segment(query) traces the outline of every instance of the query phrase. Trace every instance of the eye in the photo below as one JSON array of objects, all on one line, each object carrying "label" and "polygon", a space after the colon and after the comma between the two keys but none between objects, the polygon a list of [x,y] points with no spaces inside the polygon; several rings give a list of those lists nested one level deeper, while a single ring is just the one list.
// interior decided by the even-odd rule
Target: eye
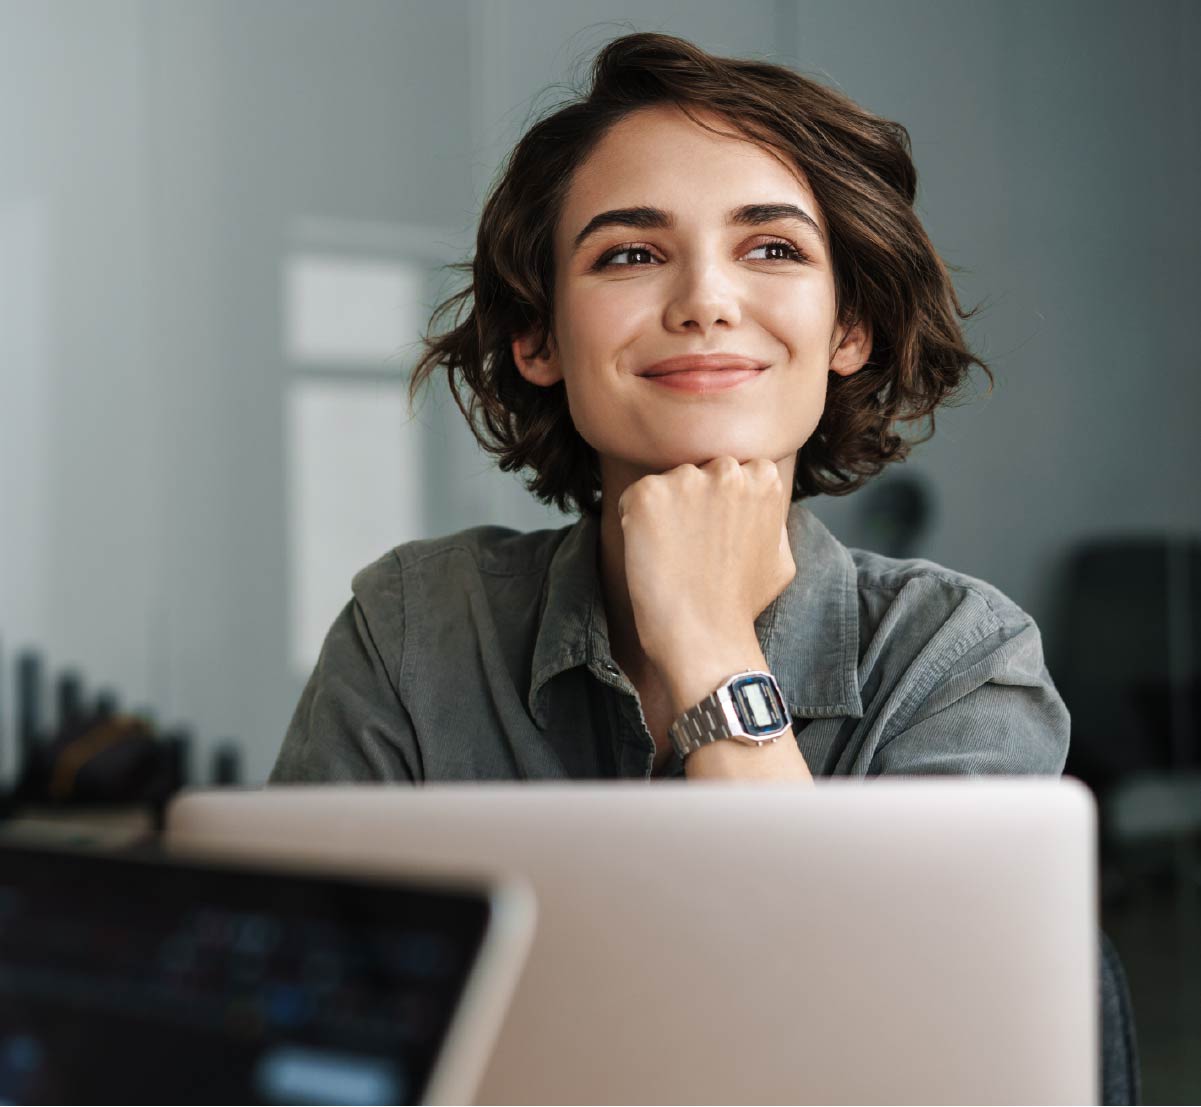
[{"label": "eye", "polygon": [[805,262],[809,260],[807,256],[793,244],[786,240],[779,239],[761,243],[752,248],[752,250],[769,249],[774,249],[778,248],[784,250],[784,257],[766,258],[761,260],[784,260],[800,262]]},{"label": "eye", "polygon": [[[628,244],[617,247],[605,253],[596,263],[593,268],[598,269],[610,266],[615,258],[625,254],[643,254],[650,255],[651,251],[647,247],[635,244]],[[623,263],[622,267],[632,267],[630,263]]]},{"label": "eye", "polygon": [[[624,244],[608,251],[599,258],[593,267],[593,271],[611,267],[624,267],[628,268],[639,267],[645,263],[626,262],[615,266],[615,259],[623,255],[641,255],[654,256],[648,247],[637,244]],[[760,243],[753,247],[750,252],[763,249],[776,249],[782,251],[784,255],[751,260],[786,261],[804,263],[809,261],[808,256],[791,242],[780,239]]]}]

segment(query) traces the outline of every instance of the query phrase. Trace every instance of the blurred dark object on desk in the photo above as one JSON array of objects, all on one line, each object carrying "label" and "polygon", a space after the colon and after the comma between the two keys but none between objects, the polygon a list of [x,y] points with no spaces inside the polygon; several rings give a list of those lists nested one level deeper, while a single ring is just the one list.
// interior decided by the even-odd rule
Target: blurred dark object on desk
[{"label": "blurred dark object on desk", "polygon": [[134,715],[117,714],[104,718],[94,716],[79,719],[35,746],[26,760],[13,792],[16,803],[66,804],[161,803],[181,787],[174,748],[144,720]]},{"label": "blurred dark object on desk", "polygon": [[[187,727],[157,728],[147,712],[122,712],[116,690],[102,688],[89,705],[82,674],[72,668],[60,672],[54,684],[57,723],[50,727],[43,722],[45,666],[41,653],[28,648],[16,658],[15,769],[13,785],[2,795],[0,832],[7,838],[50,839],[61,845],[119,845],[140,840],[161,828],[164,808],[174,794],[190,783],[192,737]],[[222,773],[236,781],[238,765],[232,743],[225,743]]]},{"label": "blurred dark object on desk", "polygon": [[218,745],[213,755],[213,762],[212,781],[215,786],[234,786],[240,783],[241,775],[241,760],[239,747],[229,740]]}]

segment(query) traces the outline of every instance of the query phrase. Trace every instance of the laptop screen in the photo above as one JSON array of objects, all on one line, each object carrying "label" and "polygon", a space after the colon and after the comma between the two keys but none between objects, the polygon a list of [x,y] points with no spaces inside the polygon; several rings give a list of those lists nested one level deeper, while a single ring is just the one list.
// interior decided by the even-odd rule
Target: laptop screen
[{"label": "laptop screen", "polygon": [[411,1103],[420,1101],[489,924],[488,895],[355,877],[330,877],[245,866],[4,846],[0,850],[0,1099],[13,1103],[106,1101],[314,1103]]}]

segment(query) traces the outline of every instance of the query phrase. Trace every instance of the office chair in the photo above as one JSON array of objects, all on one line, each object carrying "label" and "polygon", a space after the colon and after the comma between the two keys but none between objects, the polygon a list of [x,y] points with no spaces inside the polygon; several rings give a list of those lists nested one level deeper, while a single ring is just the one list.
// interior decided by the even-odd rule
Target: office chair
[{"label": "office chair", "polygon": [[1100,935],[1101,1035],[1101,1104],[1141,1104],[1141,1084],[1133,1010],[1126,978],[1117,950],[1102,931]]}]

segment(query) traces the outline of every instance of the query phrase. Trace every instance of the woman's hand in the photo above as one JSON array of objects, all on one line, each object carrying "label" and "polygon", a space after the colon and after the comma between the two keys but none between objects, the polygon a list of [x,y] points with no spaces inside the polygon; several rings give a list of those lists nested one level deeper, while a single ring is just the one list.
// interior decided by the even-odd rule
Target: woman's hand
[{"label": "woman's hand", "polygon": [[776,463],[759,457],[743,463],[728,455],[715,458],[699,468],[689,462],[664,473],[645,476],[627,487],[617,503],[623,535],[626,580],[641,647],[650,662],[660,668],[704,643],[728,637],[754,641],[754,620],[790,583],[797,573],[786,530],[791,489],[784,489]]}]

